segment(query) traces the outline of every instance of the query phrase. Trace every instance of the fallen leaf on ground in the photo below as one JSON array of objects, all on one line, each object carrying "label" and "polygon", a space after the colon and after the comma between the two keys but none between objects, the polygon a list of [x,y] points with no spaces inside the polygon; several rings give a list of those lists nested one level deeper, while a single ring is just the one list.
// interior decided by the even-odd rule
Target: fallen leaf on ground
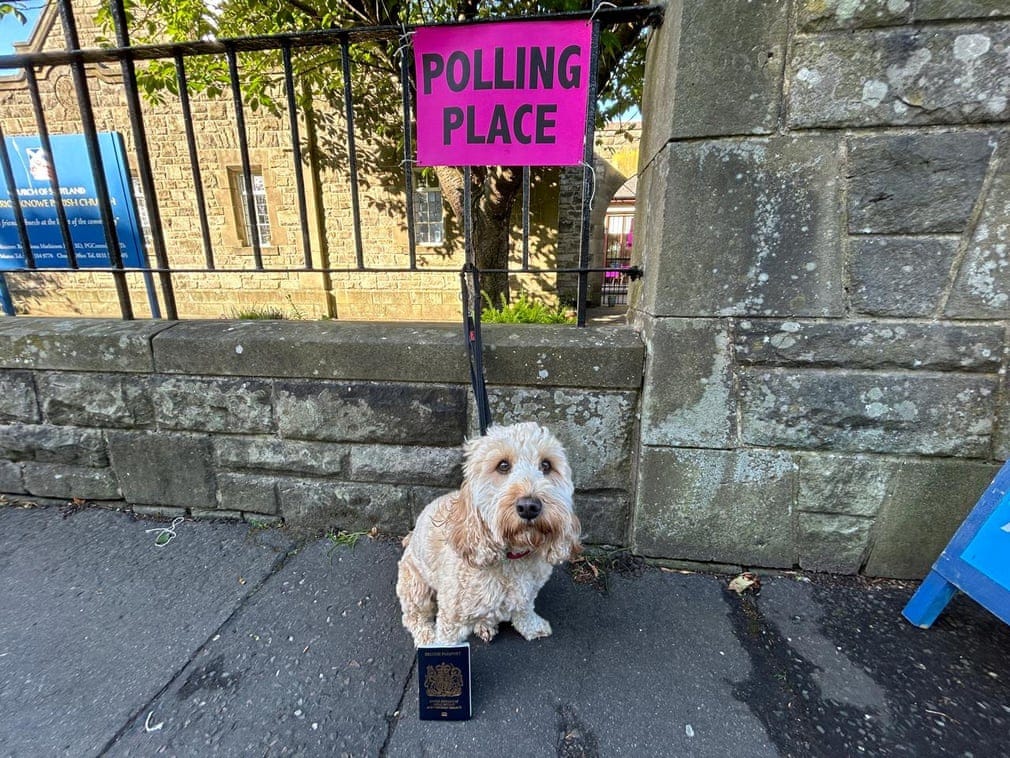
[{"label": "fallen leaf on ground", "polygon": [[760,581],[757,575],[751,572],[745,572],[740,574],[731,580],[728,585],[729,589],[739,594],[747,592],[757,592],[760,588]]}]

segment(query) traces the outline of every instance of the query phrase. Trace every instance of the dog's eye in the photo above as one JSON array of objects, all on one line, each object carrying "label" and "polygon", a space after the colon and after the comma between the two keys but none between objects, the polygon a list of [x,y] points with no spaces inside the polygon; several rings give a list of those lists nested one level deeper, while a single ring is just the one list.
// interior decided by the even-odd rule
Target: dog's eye
[{"label": "dog's eye", "polygon": [[540,466],[541,471],[546,475],[550,473],[554,469],[550,461],[545,459],[545,460],[541,461]]},{"label": "dog's eye", "polygon": [[511,463],[507,460],[501,460],[497,465],[496,470],[500,473],[504,474],[509,472],[511,468]]}]

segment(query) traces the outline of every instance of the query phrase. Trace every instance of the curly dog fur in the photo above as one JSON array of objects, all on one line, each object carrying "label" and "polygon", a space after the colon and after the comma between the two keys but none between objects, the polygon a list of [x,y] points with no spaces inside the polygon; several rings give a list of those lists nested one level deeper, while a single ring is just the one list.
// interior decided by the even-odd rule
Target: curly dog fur
[{"label": "curly dog fur", "polygon": [[551,625],[534,611],[534,600],[555,566],[581,553],[579,521],[572,508],[573,490],[571,469],[561,443],[546,429],[533,422],[490,428],[485,436],[468,441],[465,446],[464,479],[461,489],[433,500],[421,513],[413,531],[404,540],[405,551],[399,563],[397,592],[401,605],[403,623],[417,645],[460,643],[473,632],[487,642],[497,634],[499,622],[508,621],[527,640],[551,635]]}]

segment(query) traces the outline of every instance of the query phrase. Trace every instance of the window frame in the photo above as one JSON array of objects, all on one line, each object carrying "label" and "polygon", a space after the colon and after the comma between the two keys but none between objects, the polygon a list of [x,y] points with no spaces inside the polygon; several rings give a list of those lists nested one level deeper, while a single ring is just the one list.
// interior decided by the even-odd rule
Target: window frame
[{"label": "window frame", "polygon": [[[440,186],[419,182],[414,186],[414,220],[415,242],[419,247],[433,248],[442,246],[446,243],[445,205],[442,191]],[[431,196],[437,196],[438,219],[432,219],[431,214],[433,204]],[[435,234],[431,234],[432,230],[438,230]]]},{"label": "window frame", "polygon": [[[241,246],[252,247],[252,238],[251,223],[248,217],[247,192],[244,175],[242,169],[228,168],[230,190],[233,207],[236,234]],[[261,168],[255,166],[250,168],[250,178],[252,182],[253,201],[260,246],[262,248],[272,247],[274,231],[270,216],[265,177]],[[260,186],[256,187],[258,179]]]}]

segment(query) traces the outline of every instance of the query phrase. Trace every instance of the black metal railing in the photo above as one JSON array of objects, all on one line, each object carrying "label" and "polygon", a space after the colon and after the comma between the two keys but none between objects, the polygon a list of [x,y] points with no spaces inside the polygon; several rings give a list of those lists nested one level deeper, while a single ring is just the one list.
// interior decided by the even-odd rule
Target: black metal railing
[{"label": "black metal railing", "polygon": [[[22,70],[41,146],[52,156],[51,135],[37,73],[51,67],[70,69],[109,256],[107,266],[87,266],[87,271],[112,276],[123,319],[132,319],[134,312],[126,275],[139,273],[158,280],[165,318],[178,318],[173,276],[214,272],[224,274],[320,272],[325,274],[459,272],[458,268],[418,265],[413,207],[412,102],[408,54],[401,54],[399,87],[402,95],[402,131],[407,243],[402,266],[367,266],[363,235],[350,55],[354,45],[376,40],[402,39],[413,28],[401,26],[379,26],[297,32],[255,37],[191,41],[183,43],[131,46],[122,0],[112,0],[112,17],[116,32],[116,47],[81,49],[70,0],[57,2],[67,49],[0,56],[0,69]],[[301,168],[303,158],[292,51],[324,46],[340,49],[350,199],[354,242],[354,266],[315,265],[309,228],[309,203]],[[269,266],[264,261],[253,191],[253,171],[238,60],[240,52],[280,51],[291,158],[293,162],[303,265]],[[200,56],[223,56],[226,61],[248,218],[252,267],[219,266],[215,253],[194,126],[187,61]],[[170,265],[135,65],[146,61],[165,61],[174,66],[178,100],[187,150],[204,263],[201,267]],[[150,220],[149,247],[155,261],[138,266],[124,266],[107,187],[87,66],[117,64],[121,70],[123,91],[133,137],[136,168]],[[531,177],[529,166],[522,170],[521,212],[523,241],[520,267],[482,268],[480,274],[569,274],[578,276],[577,322],[585,325],[588,275],[611,272],[612,268],[590,266],[590,205],[593,193],[593,159],[596,88],[596,70],[601,26],[632,22],[646,26],[661,21],[662,6],[603,7],[607,2],[590,11],[509,20],[584,19],[592,23],[592,63],[582,183],[582,209],[578,266],[548,268],[531,265],[529,248]],[[34,257],[7,150],[0,148],[0,167],[9,192],[25,265],[3,271],[53,274],[83,270],[75,249],[56,170],[49,176],[59,230],[67,261],[66,267],[40,266]],[[474,264],[470,197],[464,199],[462,223],[467,264]],[[149,296],[153,316],[161,316],[156,297]],[[464,191],[470,192],[469,169],[465,169]],[[0,118],[0,144],[5,137]]]}]

